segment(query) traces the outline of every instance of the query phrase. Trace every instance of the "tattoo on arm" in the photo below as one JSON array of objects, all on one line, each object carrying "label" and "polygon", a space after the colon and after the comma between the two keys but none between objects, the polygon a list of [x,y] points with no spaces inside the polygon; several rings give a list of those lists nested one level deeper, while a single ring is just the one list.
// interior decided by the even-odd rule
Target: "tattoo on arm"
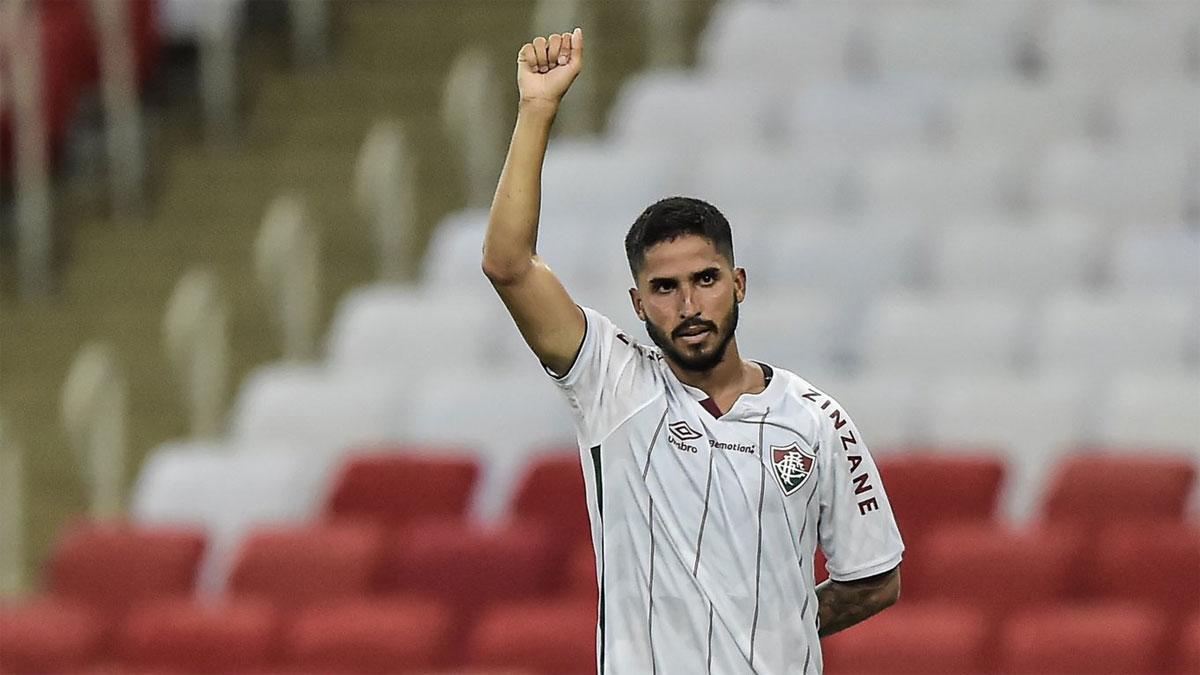
[{"label": "tattoo on arm", "polygon": [[823,638],[863,621],[895,603],[899,599],[900,582],[899,567],[888,572],[864,579],[849,582],[825,581],[816,588],[818,602],[819,636]]}]

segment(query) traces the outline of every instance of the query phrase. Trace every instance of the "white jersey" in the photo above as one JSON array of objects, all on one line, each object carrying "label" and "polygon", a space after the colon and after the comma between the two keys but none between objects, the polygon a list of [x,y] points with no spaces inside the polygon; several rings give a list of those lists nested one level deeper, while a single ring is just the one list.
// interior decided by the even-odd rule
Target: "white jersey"
[{"label": "white jersey", "polygon": [[760,394],[744,394],[721,416],[702,391],[679,382],[658,350],[635,343],[598,312],[584,308],[587,326],[579,355],[569,372],[557,380],[573,410],[582,455],[600,586],[597,659],[600,674],[815,673],[822,672],[813,563],[818,541],[827,557],[830,577],[843,582],[887,572],[900,564],[903,545],[876,467],[854,426],[836,402],[791,372],[764,365],[770,381]]}]

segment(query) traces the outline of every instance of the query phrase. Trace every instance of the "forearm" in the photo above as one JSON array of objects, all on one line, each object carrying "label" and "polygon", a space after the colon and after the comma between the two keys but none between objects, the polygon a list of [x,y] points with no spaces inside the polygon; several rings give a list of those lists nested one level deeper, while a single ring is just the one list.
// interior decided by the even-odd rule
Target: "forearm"
[{"label": "forearm", "polygon": [[816,587],[818,601],[819,637],[826,637],[858,623],[878,613],[895,603],[899,597],[900,584],[898,568],[882,575],[863,580],[851,582],[841,582],[827,580]]},{"label": "forearm", "polygon": [[491,208],[488,229],[485,237],[483,266],[489,277],[499,281],[517,276],[530,262],[536,250],[537,228],[539,219],[542,169],[551,127],[556,113],[556,106],[521,104],[512,139]]}]

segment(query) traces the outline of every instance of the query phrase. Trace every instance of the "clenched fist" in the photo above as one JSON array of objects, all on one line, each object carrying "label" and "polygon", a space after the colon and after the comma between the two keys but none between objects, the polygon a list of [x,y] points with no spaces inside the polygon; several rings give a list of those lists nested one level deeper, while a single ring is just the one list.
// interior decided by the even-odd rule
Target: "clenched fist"
[{"label": "clenched fist", "polygon": [[577,28],[571,33],[553,34],[548,37],[538,37],[523,46],[517,58],[518,73],[517,78],[522,105],[528,104],[557,106],[559,102],[581,70],[583,61],[583,33],[581,28]]}]

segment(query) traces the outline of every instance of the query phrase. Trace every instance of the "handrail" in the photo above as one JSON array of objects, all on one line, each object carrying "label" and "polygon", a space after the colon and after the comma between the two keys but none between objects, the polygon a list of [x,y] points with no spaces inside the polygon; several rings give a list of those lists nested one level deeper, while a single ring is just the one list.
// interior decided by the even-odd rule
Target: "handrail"
[{"label": "handrail", "polygon": [[305,208],[299,196],[287,194],[276,197],[268,209],[255,245],[255,255],[258,278],[265,291],[282,334],[284,360],[302,361],[311,359],[315,354],[317,319],[320,298],[319,281],[319,247],[317,238],[309,224]]},{"label": "handrail", "polygon": [[447,79],[442,100],[442,117],[456,153],[461,158],[466,175],[468,205],[476,207],[485,207],[490,204],[496,181],[504,161],[507,117],[504,113],[503,98],[489,61],[480,49],[468,49],[461,54],[455,62]]},{"label": "handrail", "polygon": [[382,120],[373,126],[361,148],[356,166],[355,195],[358,207],[371,222],[378,252],[379,277],[395,282],[404,278],[415,253],[416,238],[415,171],[403,127],[396,120]]},{"label": "handrail", "polygon": [[123,476],[127,454],[127,384],[112,349],[105,343],[90,343],[80,350],[67,375],[62,394],[62,419],[69,438],[78,454],[85,477],[91,488],[91,515],[100,520],[116,518],[121,513]]},{"label": "handrail", "polygon": [[187,405],[191,435],[195,438],[214,438],[223,430],[224,407],[229,365],[228,326],[228,307],[215,276],[209,270],[191,269],[179,280],[164,315],[163,329],[166,351],[183,387],[183,395]]},{"label": "handrail", "polygon": [[25,532],[24,471],[22,450],[16,443],[3,418],[0,418],[0,598],[13,598],[24,590],[24,543]]}]

